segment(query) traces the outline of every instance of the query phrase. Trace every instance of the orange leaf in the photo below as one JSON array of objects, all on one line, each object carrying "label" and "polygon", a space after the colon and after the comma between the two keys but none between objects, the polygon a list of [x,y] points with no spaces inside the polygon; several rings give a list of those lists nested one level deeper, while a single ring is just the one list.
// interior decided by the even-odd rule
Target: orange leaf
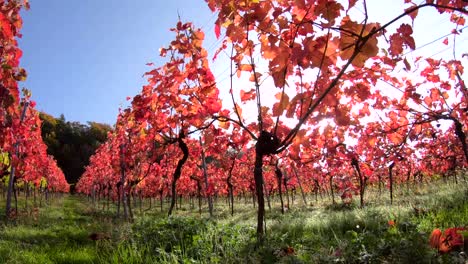
[{"label": "orange leaf", "polygon": [[396,145],[401,143],[403,138],[399,133],[395,132],[395,133],[388,134],[388,137],[393,144],[397,144]]},{"label": "orange leaf", "polygon": [[376,143],[377,140],[376,137],[370,137],[367,141],[369,145],[369,146],[374,147]]},{"label": "orange leaf", "polygon": [[332,0],[327,0],[329,1],[318,1],[318,3],[316,7],[315,8],[315,14],[318,15],[323,16],[321,17],[328,21],[327,25],[328,24],[331,25],[335,23],[336,17],[337,19],[340,15],[340,10],[344,9],[342,5],[336,1]]},{"label": "orange leaf", "polygon": [[219,124],[220,127],[227,130],[227,128],[228,130],[230,126],[230,122],[228,121],[220,121]]},{"label": "orange leaf", "polygon": [[442,234],[441,230],[437,228],[436,230],[435,228],[431,234],[429,241],[430,246],[434,248],[438,248],[439,246],[439,241]]},{"label": "orange leaf", "polygon": [[198,31],[193,32],[193,45],[198,48],[201,48],[202,46],[205,35],[201,30],[196,30]]},{"label": "orange leaf", "polygon": [[242,110],[237,103],[235,103],[234,108],[234,112],[237,112],[241,120],[242,118]]},{"label": "orange leaf", "polygon": [[252,65],[248,64],[240,64],[238,69],[242,71],[252,71]]},{"label": "orange leaf", "polygon": [[255,75],[253,74],[251,74],[251,78],[250,76],[249,81],[254,82],[256,80],[258,81],[261,77],[262,75],[259,73],[255,73]]},{"label": "orange leaf", "polygon": [[432,103],[432,99],[428,96],[424,98],[424,101],[426,105],[430,107]]},{"label": "orange leaf", "polygon": [[[417,9],[412,12],[408,14],[411,18],[413,22],[414,20],[418,14],[418,10],[420,9]],[[405,9],[405,13],[406,12],[411,9],[414,8],[414,5],[410,7]]]},{"label": "orange leaf", "polygon": [[[342,32],[339,42],[339,48],[341,51],[340,55],[343,60],[347,60],[351,58],[355,51],[355,45],[358,39],[357,37],[353,36],[348,33],[349,31],[353,32],[357,35],[361,34],[362,28],[363,26],[352,20],[348,17],[343,18],[342,28],[348,32]],[[369,38],[365,44],[360,50],[358,55],[355,58],[352,63],[352,65],[359,68],[363,67],[366,60],[378,54],[378,42],[376,36],[372,36],[374,37]],[[365,28],[363,35],[368,34],[373,28],[379,26],[376,24],[368,24]]]},{"label": "orange leaf", "polygon": [[430,92],[430,96],[432,100],[432,101],[436,101],[440,99],[440,94],[438,90],[434,88],[432,88]]},{"label": "orange leaf", "polygon": [[364,103],[363,107],[359,110],[359,115],[364,116],[369,116],[371,114],[369,109],[369,105],[368,103]]},{"label": "orange leaf", "polygon": [[273,116],[278,116],[282,114],[289,104],[289,98],[287,94],[283,94],[280,92],[275,95],[276,98],[280,100],[280,101],[274,104],[273,107]]},{"label": "orange leaf", "polygon": [[243,70],[244,71],[250,71],[248,72],[252,71],[252,66],[249,64],[241,64],[238,66],[237,73],[237,77],[240,77]]},{"label": "orange leaf", "polygon": [[308,139],[306,136],[307,130],[303,129],[299,130],[294,140],[294,144],[301,145],[306,144]]},{"label": "orange leaf", "polygon": [[194,31],[193,34],[194,38],[198,39],[199,40],[204,40],[205,35],[204,32],[200,31],[202,30],[196,30],[198,31]]},{"label": "orange leaf", "polygon": [[240,91],[240,97],[242,102],[244,102],[248,100],[251,100],[256,98],[256,94],[254,89],[249,90],[251,91],[246,92],[243,90]]},{"label": "orange leaf", "polygon": [[452,13],[450,20],[452,22],[457,24],[458,25],[463,26],[465,23],[466,22],[464,17],[463,17],[456,15],[458,14]]}]

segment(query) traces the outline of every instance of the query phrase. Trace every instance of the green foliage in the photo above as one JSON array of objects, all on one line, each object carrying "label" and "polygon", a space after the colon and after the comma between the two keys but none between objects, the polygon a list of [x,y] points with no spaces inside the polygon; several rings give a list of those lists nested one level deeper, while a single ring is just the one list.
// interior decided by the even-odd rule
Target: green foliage
[{"label": "green foliage", "polygon": [[9,168],[10,162],[9,154],[6,152],[1,152],[0,155],[0,164],[3,166],[8,166]]},{"label": "green foliage", "polygon": [[135,224],[133,230],[135,242],[140,245],[148,245],[151,250],[156,250],[156,248],[161,248],[168,252],[179,252],[184,255],[190,252],[197,240],[197,233],[205,232],[207,228],[207,225],[205,221],[199,220],[193,218],[171,217],[167,219],[159,219],[157,220],[145,218]]},{"label": "green foliage", "polygon": [[[116,264],[126,256],[130,257],[132,263],[144,263],[150,259],[158,263],[219,263],[226,259],[239,260],[239,256],[244,249],[245,243],[253,243],[255,240],[255,233],[253,228],[245,226],[235,225],[222,225],[206,219],[199,219],[191,217],[178,217],[177,216],[164,219],[155,219],[148,217],[144,217],[136,222],[132,229],[131,238],[119,244],[116,250],[112,250],[106,258],[116,260]],[[131,250],[139,252],[136,256]]]},{"label": "green foliage", "polygon": [[44,113],[40,113],[40,117],[42,121],[42,137],[48,148],[47,152],[55,158],[59,166],[66,176],[67,182],[72,183],[76,183],[84,171],[84,167],[89,164],[89,158],[95,151],[99,145],[107,139],[107,133],[113,129],[109,125],[92,122],[88,122],[87,126],[76,122],[65,121],[63,114],[60,118],[56,118]]},{"label": "green foliage", "polygon": [[0,152],[0,187],[1,185],[5,185],[8,183],[11,169],[10,162],[10,158],[8,153],[6,152]]},{"label": "green foliage", "polygon": [[51,200],[48,207],[39,209],[39,217],[36,218],[28,213],[24,214],[21,210],[18,220],[14,224],[8,225],[0,224],[0,263],[19,263],[23,264],[50,263],[95,263],[99,251],[97,243],[89,239],[89,234],[96,231],[107,231],[112,229],[112,224],[100,221],[96,221],[91,217],[82,215],[86,209],[86,203],[74,197],[67,197],[63,200]]},{"label": "green foliage", "polygon": [[338,263],[380,263],[384,262],[395,263],[425,263],[429,262],[432,256],[431,250],[427,244],[427,235],[417,232],[416,225],[406,222],[404,222],[393,227],[386,227],[382,222],[380,228],[373,227],[367,228],[357,227],[346,231],[342,237],[338,239],[333,254],[328,256],[329,260]]},{"label": "green foliage", "polygon": [[42,188],[46,188],[47,186],[47,179],[44,177],[42,177],[40,181],[40,183],[39,187]]},{"label": "green foliage", "polygon": [[435,228],[440,228],[444,229],[446,228],[460,226],[460,224],[468,224],[468,188],[464,190],[456,189],[449,189],[451,188],[446,186],[441,188],[439,192],[432,194],[429,199],[426,195],[420,202],[426,204],[426,209],[423,215],[414,215],[412,220],[418,223],[418,230],[425,232],[430,232]]}]

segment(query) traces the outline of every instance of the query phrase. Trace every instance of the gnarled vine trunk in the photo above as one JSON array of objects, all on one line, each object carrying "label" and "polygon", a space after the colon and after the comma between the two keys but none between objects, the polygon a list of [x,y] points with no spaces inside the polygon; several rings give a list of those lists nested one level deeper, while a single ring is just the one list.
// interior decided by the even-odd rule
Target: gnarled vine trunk
[{"label": "gnarled vine trunk", "polygon": [[278,163],[277,161],[275,168],[275,173],[277,180],[278,186],[278,190],[280,199],[281,207],[281,213],[284,214],[284,203],[282,195],[282,179],[283,175],[278,165]]},{"label": "gnarled vine trunk", "polygon": [[[257,237],[259,241],[262,241],[264,236],[264,227],[265,209],[265,205],[263,189],[263,168],[262,170],[263,162],[263,153],[256,148],[255,164],[254,171],[254,175],[255,187],[257,199],[258,206],[257,217]],[[258,146],[258,141],[257,144]]]},{"label": "gnarled vine trunk", "polygon": [[257,241],[262,243],[265,235],[265,230],[264,226],[265,220],[265,203],[263,185],[263,157],[267,155],[275,154],[277,149],[279,145],[279,139],[273,134],[266,131],[261,131],[260,135],[258,138],[255,148],[255,156],[254,177],[255,187],[257,199],[258,206],[257,223]]},{"label": "gnarled vine trunk", "polygon": [[393,178],[392,171],[394,167],[395,163],[396,162],[392,162],[389,166],[389,177],[390,193],[390,202],[392,206],[393,203]]},{"label": "gnarled vine trunk", "polygon": [[174,172],[172,181],[171,186],[171,202],[170,207],[168,212],[168,216],[170,216],[171,215],[175,205],[177,197],[176,188],[177,181],[180,177],[181,175],[181,171],[183,166],[187,160],[189,155],[189,151],[188,147],[184,141],[183,140],[184,136],[185,137],[183,133],[182,132],[177,140],[179,147],[183,153],[183,157],[178,161],[177,166]]},{"label": "gnarled vine trunk", "polygon": [[234,212],[234,198],[233,191],[232,176],[232,172],[234,168],[235,163],[235,159],[233,159],[231,166],[229,170],[228,176],[226,181],[227,181],[229,197],[230,201],[231,211],[231,216],[233,216]]},{"label": "gnarled vine trunk", "polygon": [[367,178],[363,178],[362,173],[361,173],[358,160],[355,158],[353,158],[351,163],[354,168],[355,168],[358,178],[360,186],[360,207],[363,208],[364,206],[364,199],[365,189],[367,181]]},{"label": "gnarled vine trunk", "polygon": [[207,168],[206,163],[205,154],[201,137],[199,139],[201,150],[202,148],[202,165],[204,178],[205,184],[205,195],[206,195],[208,200],[209,210],[210,217],[213,217],[213,203],[211,195],[208,193],[209,185],[208,181]]}]

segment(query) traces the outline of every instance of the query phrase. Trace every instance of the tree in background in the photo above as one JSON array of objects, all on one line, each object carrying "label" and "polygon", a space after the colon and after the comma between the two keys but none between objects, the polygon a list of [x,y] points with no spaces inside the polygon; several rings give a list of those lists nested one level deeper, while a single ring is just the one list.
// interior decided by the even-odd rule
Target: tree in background
[{"label": "tree in background", "polygon": [[55,158],[59,166],[63,171],[67,181],[71,184],[75,184],[83,173],[87,164],[88,166],[90,156],[94,154],[96,150],[107,138],[108,132],[112,131],[112,127],[108,125],[94,122],[90,122],[86,125],[76,122],[66,121],[63,115],[59,118],[55,118],[45,113],[40,113],[40,117],[42,121],[42,137],[47,146],[47,153]]}]

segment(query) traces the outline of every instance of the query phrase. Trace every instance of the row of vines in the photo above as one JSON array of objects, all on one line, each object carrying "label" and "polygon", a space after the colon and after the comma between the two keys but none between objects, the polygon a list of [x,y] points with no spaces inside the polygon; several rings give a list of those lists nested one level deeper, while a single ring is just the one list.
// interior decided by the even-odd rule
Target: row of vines
[{"label": "row of vines", "polygon": [[[12,218],[18,214],[17,195],[20,188],[30,195],[39,191],[42,195],[51,192],[68,192],[69,187],[62,172],[53,158],[47,154],[47,147],[44,143],[41,136],[41,123],[38,112],[35,108],[35,102],[31,100],[31,94],[28,90],[24,89],[21,97],[18,82],[26,80],[26,70],[20,67],[21,50],[18,46],[17,38],[21,37],[20,30],[22,26],[22,20],[20,14],[20,9],[29,7],[27,1],[1,0],[0,5],[0,114],[0,190],[6,201],[6,218]],[[16,202],[14,208],[12,208],[13,197]]]},{"label": "row of vines", "polygon": [[[286,194],[292,189],[300,192],[305,205],[308,193],[337,192],[345,201],[357,196],[364,207],[366,188],[371,185],[388,186],[391,197],[394,184],[412,184],[437,175],[458,180],[457,173],[467,170],[468,156],[466,136],[468,131],[467,104],[468,91],[464,79],[463,56],[444,59],[404,56],[416,48],[412,25],[418,22],[418,13],[436,10],[440,16],[448,16],[453,26],[450,41],[455,41],[465,23],[468,2],[459,0],[428,0],[418,4],[408,1],[401,5],[401,14],[390,21],[369,21],[366,1],[335,1],[313,0],[280,1],[236,0],[207,0],[208,7],[217,15],[214,30],[219,46],[213,55],[204,48],[205,33],[191,23],[178,22],[171,30],[176,37],[168,46],[160,49],[160,55],[167,63],[146,72],[147,82],[128,108],[121,110],[117,118],[115,130],[92,158],[77,186],[79,192],[109,199],[117,203],[117,214],[132,218],[131,197],[150,197],[171,198],[168,214],[172,214],[177,197],[207,197],[211,208],[211,197],[228,196],[234,213],[234,197],[247,193],[256,198],[258,214],[257,233],[260,240],[264,236],[265,198],[275,194]],[[210,64],[211,60],[224,58],[230,67],[229,81],[218,84]]]}]

